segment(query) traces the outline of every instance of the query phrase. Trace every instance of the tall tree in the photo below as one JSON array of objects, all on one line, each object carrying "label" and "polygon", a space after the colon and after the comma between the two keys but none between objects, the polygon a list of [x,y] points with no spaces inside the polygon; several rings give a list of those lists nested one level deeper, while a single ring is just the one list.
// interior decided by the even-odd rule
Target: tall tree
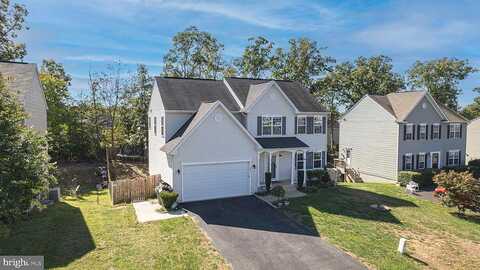
[{"label": "tall tree", "polygon": [[478,96],[474,98],[474,102],[473,103],[466,106],[462,111],[462,115],[467,118],[471,120],[472,119],[476,119],[474,118],[480,117],[480,87],[478,87],[472,90],[478,94]]},{"label": "tall tree", "polygon": [[23,59],[26,54],[26,47],[24,43],[16,43],[15,40],[18,36],[18,32],[25,28],[28,29],[24,24],[26,15],[28,17],[28,11],[24,5],[16,4],[11,5],[10,0],[1,0],[0,3],[0,61],[11,61],[19,59]]},{"label": "tall tree", "polygon": [[321,93],[330,93],[326,96],[334,96],[342,106],[349,108],[361,99],[365,94],[378,95],[384,95],[404,88],[404,82],[402,76],[394,72],[392,62],[390,58],[382,55],[369,58],[361,57],[355,60],[355,63],[346,62],[336,65],[332,71],[328,73],[325,77],[316,84],[314,91]]},{"label": "tall tree", "polygon": [[289,48],[287,52],[280,48],[277,48],[271,62],[272,68],[272,77],[276,79],[283,79],[294,80],[299,82],[306,87],[310,88],[315,80],[326,71],[330,70],[331,66],[335,61],[333,58],[322,55],[321,51],[326,48],[318,47],[317,43],[306,38],[300,38],[298,39],[291,39],[289,42]]},{"label": "tall tree", "polygon": [[458,110],[458,97],[462,92],[459,86],[459,81],[464,80],[469,75],[477,70],[469,64],[467,60],[460,60],[453,58],[444,58],[440,59],[422,62],[418,60],[408,71],[408,82],[411,87],[422,87],[429,91],[436,100],[454,110]]},{"label": "tall tree", "polygon": [[163,72],[166,76],[196,78],[204,78],[215,79],[220,77],[222,73],[224,64],[222,54],[224,46],[214,37],[210,33],[200,31],[194,25],[186,29],[182,32],[177,33],[173,38],[173,46],[164,57],[164,65]]},{"label": "tall tree", "polygon": [[274,44],[265,38],[260,36],[254,38],[254,37],[247,39],[250,43],[244,50],[242,57],[235,59],[235,65],[243,77],[258,78],[262,78],[269,69],[271,64],[271,56],[273,45]]},{"label": "tall tree", "polygon": [[47,190],[50,185],[57,181],[53,175],[54,166],[50,161],[47,149],[47,143],[45,138],[23,124],[26,118],[25,114],[18,102],[16,97],[4,87],[0,74],[0,184],[0,222],[7,223],[12,223],[20,218],[33,206],[42,207],[39,201],[39,195]]}]

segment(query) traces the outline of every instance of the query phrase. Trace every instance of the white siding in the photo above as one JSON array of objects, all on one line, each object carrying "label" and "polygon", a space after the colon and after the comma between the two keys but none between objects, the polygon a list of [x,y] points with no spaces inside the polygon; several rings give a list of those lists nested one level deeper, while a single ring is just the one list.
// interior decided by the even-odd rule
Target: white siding
[{"label": "white siding", "polygon": [[[155,83],[150,102],[150,108],[149,106],[148,116],[150,120],[150,126],[148,134],[149,142],[149,171],[150,175],[154,175],[161,174],[162,178],[168,179],[169,178],[168,174],[171,174],[171,168],[167,167],[168,159],[165,152],[160,151],[160,149],[165,143],[165,138],[161,136],[160,122],[161,116],[165,115],[163,104],[156,83]],[[154,120],[155,116],[157,119],[157,135],[154,134]]]},{"label": "white siding", "polygon": [[[182,163],[209,162],[242,161],[245,160],[251,161],[251,165],[257,164],[257,149],[256,145],[239,127],[230,117],[223,108],[217,107],[193,132],[183,143],[178,149],[175,158],[173,169],[173,186],[175,190],[179,192],[182,190],[181,182],[181,173],[177,174],[177,170],[182,168]],[[257,179],[257,173],[256,169],[250,168],[250,175],[252,183],[252,194],[255,190]],[[222,121],[215,120],[215,115],[221,115]]]},{"label": "white siding", "polygon": [[39,133],[44,134],[47,132],[47,107],[43,91],[43,89],[39,80],[38,74],[35,66],[34,75],[31,79],[33,80],[32,87],[31,89],[28,89],[25,98],[25,110],[29,117],[26,122],[26,125],[31,127],[38,131]]},{"label": "white siding", "polygon": [[480,118],[477,118],[477,119],[473,121],[468,125],[467,138],[467,146],[468,160],[479,159],[480,159]]},{"label": "white siding", "polygon": [[340,121],[340,131],[339,148],[341,156],[345,148],[352,148],[351,157],[351,166],[360,172],[364,181],[372,181],[387,180],[396,181],[397,177],[397,154],[398,132],[398,125],[392,115],[387,112],[379,105],[369,97],[365,97],[346,116],[346,118]]}]

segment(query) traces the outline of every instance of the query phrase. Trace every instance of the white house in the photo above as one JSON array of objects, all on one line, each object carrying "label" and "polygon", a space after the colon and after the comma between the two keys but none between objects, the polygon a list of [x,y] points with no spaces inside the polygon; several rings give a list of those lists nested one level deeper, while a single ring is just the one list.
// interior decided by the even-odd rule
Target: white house
[{"label": "white house", "polygon": [[264,185],[265,172],[271,172],[273,181],[286,181],[291,184],[295,183],[298,177],[305,177],[305,170],[324,169],[326,165],[327,138],[326,133],[328,114],[299,83],[290,81],[261,80],[234,78],[227,78],[223,80],[212,80],[156,77],[149,110],[149,171],[151,175],[161,174],[163,180],[171,185],[179,194],[179,200],[184,202],[253,194]]},{"label": "white house", "polygon": [[480,117],[478,117],[470,122],[468,125],[467,130],[467,159],[468,161],[478,159],[480,159]]},{"label": "white house", "polygon": [[358,172],[363,181],[397,181],[398,172],[404,170],[422,170],[431,168],[438,169],[445,167],[458,166],[465,164],[466,142],[465,132],[467,121],[462,116],[439,103],[426,91],[409,91],[388,94],[384,96],[372,95],[366,95],[341,117],[340,122],[339,158],[345,162],[346,166]]},{"label": "white house", "polygon": [[0,73],[8,90],[15,94],[27,114],[27,119],[25,124],[43,134],[47,133],[47,105],[36,64],[13,62],[0,62]]}]

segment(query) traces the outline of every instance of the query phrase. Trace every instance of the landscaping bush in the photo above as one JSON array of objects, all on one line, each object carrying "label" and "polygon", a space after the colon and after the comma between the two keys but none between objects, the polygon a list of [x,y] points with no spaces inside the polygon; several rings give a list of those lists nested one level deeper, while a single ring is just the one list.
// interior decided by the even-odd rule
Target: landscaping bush
[{"label": "landscaping bush", "polygon": [[281,200],[285,195],[285,189],[281,186],[276,186],[271,190],[271,194],[276,197],[277,197],[277,200]]},{"label": "landscaping bush", "polygon": [[474,159],[476,160],[472,160],[468,162],[468,166],[476,166],[480,167],[480,159]]},{"label": "landscaping bush", "polygon": [[320,169],[318,170],[313,170],[307,171],[307,178],[312,181],[313,180],[318,180],[322,182],[326,183],[330,182],[330,178],[328,173],[326,170]]},{"label": "landscaping bush", "polygon": [[174,192],[165,191],[161,191],[158,196],[159,196],[159,203],[163,205],[167,210],[169,210],[171,209],[173,204],[177,201],[178,195],[178,193]]},{"label": "landscaping bush", "polygon": [[411,181],[413,181],[419,184],[423,181],[422,179],[423,177],[421,173],[413,171],[400,171],[398,177],[398,181],[401,186],[405,186]]},{"label": "landscaping bush", "polygon": [[468,209],[474,212],[480,212],[480,181],[474,178],[470,172],[457,172],[453,170],[449,171],[444,171],[434,176],[434,182],[445,189],[447,191],[440,197],[444,205],[448,207],[457,207],[460,214],[464,214],[466,209]]},{"label": "landscaping bush", "polygon": [[265,175],[265,183],[266,191],[269,192],[270,192],[271,188],[272,177],[272,173],[270,172],[266,172]]},{"label": "landscaping bush", "polygon": [[299,189],[303,187],[304,177],[304,172],[302,171],[298,171],[297,174],[297,188]]}]

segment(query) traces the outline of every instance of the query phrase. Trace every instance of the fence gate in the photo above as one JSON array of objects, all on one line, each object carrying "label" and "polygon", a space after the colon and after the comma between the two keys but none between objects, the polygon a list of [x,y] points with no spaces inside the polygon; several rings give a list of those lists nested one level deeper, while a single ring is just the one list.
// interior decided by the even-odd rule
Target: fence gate
[{"label": "fence gate", "polygon": [[143,201],[155,197],[155,187],[159,185],[161,181],[160,175],[155,175],[153,176],[143,177],[139,177],[134,179],[130,179],[120,180],[110,182],[109,187],[109,191],[113,204],[116,204],[124,202],[132,202]]}]

